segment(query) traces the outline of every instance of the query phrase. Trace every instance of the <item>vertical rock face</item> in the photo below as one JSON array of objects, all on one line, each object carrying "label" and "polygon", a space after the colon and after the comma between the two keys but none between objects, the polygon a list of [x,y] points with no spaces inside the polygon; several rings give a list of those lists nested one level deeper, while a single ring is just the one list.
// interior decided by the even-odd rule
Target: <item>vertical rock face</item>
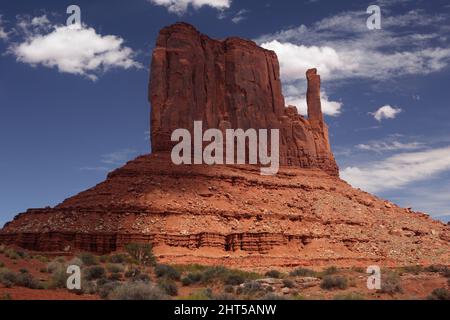
[{"label": "vertical rock face", "polygon": [[153,55],[149,94],[149,99],[152,106],[151,127],[153,152],[171,151],[174,143],[170,141],[171,134],[175,129],[182,128],[193,130],[193,121],[203,121],[203,129],[213,128],[254,129],[280,129],[280,164],[308,168],[320,168],[333,175],[338,175],[338,169],[329,145],[327,128],[323,121],[320,103],[320,78],[315,70],[308,71],[308,104],[309,120],[298,114],[295,107],[285,107],[284,98],[282,94],[278,59],[275,53],[257,46],[254,42],[233,37],[222,41],[212,39],[196,30],[193,26],[181,22],[161,30]]}]

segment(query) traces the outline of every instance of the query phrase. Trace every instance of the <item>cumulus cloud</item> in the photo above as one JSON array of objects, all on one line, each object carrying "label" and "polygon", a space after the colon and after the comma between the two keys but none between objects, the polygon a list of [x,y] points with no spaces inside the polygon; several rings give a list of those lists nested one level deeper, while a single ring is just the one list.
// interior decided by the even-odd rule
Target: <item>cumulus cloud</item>
[{"label": "cumulus cloud", "polygon": [[417,152],[397,154],[380,161],[376,161],[363,166],[355,167],[347,167],[341,173],[341,177],[355,187],[358,187],[369,192],[378,192],[405,186],[413,182],[429,179],[439,174],[450,170],[450,147],[445,147]]},{"label": "cumulus cloud", "polygon": [[317,68],[320,72],[321,76],[325,78],[329,78],[333,72],[346,68],[345,64],[333,48],[325,46],[324,47],[312,46],[296,45],[288,42],[286,43],[282,43],[277,40],[262,43],[261,46],[266,49],[275,51],[280,61],[280,67],[284,82],[285,81],[290,81],[299,79],[300,77],[304,78],[306,71],[311,68]]},{"label": "cumulus cloud", "polygon": [[155,5],[163,6],[167,8],[169,12],[174,13],[178,15],[183,15],[188,9],[191,5],[194,9],[198,9],[204,6],[208,6],[216,9],[221,10],[229,8],[231,4],[231,0],[146,0]]},{"label": "cumulus cloud", "polygon": [[[287,29],[271,34],[264,35],[255,40],[261,44],[271,44],[272,49],[280,56],[281,64],[288,65],[292,62],[294,53],[308,62],[313,62],[318,66],[323,66],[321,72],[324,76],[324,80],[341,80],[359,78],[382,80],[401,77],[407,75],[424,75],[443,70],[450,65],[450,44],[447,35],[449,31],[445,29],[450,21],[450,14],[429,14],[420,9],[409,11],[403,14],[392,14],[382,19],[383,29],[369,32],[366,26],[367,14],[363,11],[349,11],[325,18],[309,26],[303,25]],[[301,79],[303,74],[290,72],[289,78]],[[423,27],[428,32],[418,32],[417,27]],[[303,62],[295,62],[296,69]]]},{"label": "cumulus cloud", "polygon": [[17,26],[22,29],[25,36],[22,42],[12,44],[9,48],[9,52],[16,56],[18,61],[35,66],[40,65],[57,68],[60,72],[80,75],[85,76],[93,80],[97,79],[99,74],[113,68],[120,68],[124,69],[137,68],[142,68],[141,64],[134,60],[134,53],[131,48],[124,46],[124,40],[118,36],[110,35],[101,35],[97,33],[95,29],[84,25],[80,26],[73,25],[69,26],[55,25],[51,25],[46,16],[36,17],[30,20],[20,20]]},{"label": "cumulus cloud", "polygon": [[[341,102],[331,101],[329,99],[325,92],[321,91],[321,100],[322,110],[324,114],[331,116],[337,116],[341,113],[341,109],[343,104]],[[299,113],[306,116],[307,114],[307,101],[305,95],[299,97],[293,96],[287,96],[285,100],[288,105],[296,106]]]},{"label": "cumulus cloud", "polygon": [[377,111],[369,114],[372,114],[376,120],[380,122],[384,119],[395,119],[398,114],[402,112],[401,108],[392,107],[389,105],[388,105],[380,107]]}]

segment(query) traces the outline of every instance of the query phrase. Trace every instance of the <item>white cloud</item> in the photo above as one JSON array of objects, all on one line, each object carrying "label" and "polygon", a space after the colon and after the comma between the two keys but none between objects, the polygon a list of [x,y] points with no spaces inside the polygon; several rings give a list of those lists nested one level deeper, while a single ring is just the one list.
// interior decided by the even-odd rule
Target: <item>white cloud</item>
[{"label": "white cloud", "polygon": [[341,177],[355,187],[358,187],[369,192],[378,192],[405,186],[413,182],[429,179],[443,172],[450,170],[450,147],[446,147],[411,153],[402,153],[392,156],[380,161],[376,161],[360,167],[348,167],[341,171]]},{"label": "white cloud", "polygon": [[249,11],[245,9],[241,9],[231,20],[233,23],[237,24],[246,19],[246,15]]},{"label": "white cloud", "polygon": [[342,60],[334,49],[330,47],[325,47],[297,45],[290,43],[282,43],[274,39],[273,41],[262,43],[261,46],[266,49],[275,51],[279,59],[281,72],[284,81],[290,81],[305,77],[306,71],[311,68],[316,68],[319,70],[321,77],[328,78],[334,72],[346,68]]},{"label": "white cloud", "polygon": [[[304,58],[306,63],[314,62],[326,80],[338,80],[358,78],[381,80],[396,78],[407,75],[424,75],[443,70],[450,65],[450,46],[447,36],[448,32],[445,27],[450,21],[450,14],[428,14],[421,10],[412,10],[400,15],[390,14],[382,20],[383,30],[369,31],[365,25],[367,16],[364,10],[344,12],[321,20],[308,27],[303,25],[262,36],[255,40],[261,44],[272,44],[272,48],[280,57],[280,64],[289,67],[293,60],[292,52]],[[303,74],[290,71],[286,77],[301,79]],[[293,68],[298,68],[300,62],[294,62]],[[418,32],[417,27],[423,27],[424,33]]]},{"label": "white cloud", "polygon": [[389,106],[391,105],[387,105],[382,107],[381,107],[376,111],[369,114],[372,114],[376,120],[380,122],[384,119],[395,119],[398,114],[402,112],[402,109],[394,107]]},{"label": "white cloud", "polygon": [[[341,113],[341,109],[343,104],[341,102],[331,101],[329,99],[325,92],[321,91],[321,100],[322,112],[327,115],[332,116],[337,116]],[[306,96],[302,96],[298,97],[294,96],[287,96],[285,100],[287,105],[296,106],[299,113],[303,115],[307,115],[307,105]]]},{"label": "white cloud", "polygon": [[174,13],[178,15],[181,15],[187,12],[189,6],[191,6],[195,9],[198,9],[204,6],[208,6],[216,9],[221,10],[229,8],[231,4],[231,0],[146,0],[153,4],[166,7],[170,13]]},{"label": "white cloud", "polygon": [[364,144],[360,144],[356,146],[359,150],[370,151],[378,153],[388,151],[411,150],[415,150],[420,149],[425,147],[424,143],[417,142],[413,142],[405,143],[396,140],[392,141],[372,141],[368,143]]},{"label": "white cloud", "polygon": [[93,80],[97,79],[99,73],[115,68],[129,69],[132,68],[142,68],[141,64],[134,60],[134,53],[132,49],[123,45],[124,41],[122,38],[112,35],[99,35],[94,28],[83,26],[51,26],[46,16],[34,18],[30,21],[23,20],[19,21],[19,26],[23,31],[25,35],[23,42],[19,43],[15,43],[10,46],[9,51],[14,55],[18,61],[32,65],[40,65],[57,68],[60,72],[80,75],[85,76]]},{"label": "white cloud", "polygon": [[0,14],[0,40],[4,40],[8,39],[8,34],[5,30],[3,26],[2,14],[1,16]]}]

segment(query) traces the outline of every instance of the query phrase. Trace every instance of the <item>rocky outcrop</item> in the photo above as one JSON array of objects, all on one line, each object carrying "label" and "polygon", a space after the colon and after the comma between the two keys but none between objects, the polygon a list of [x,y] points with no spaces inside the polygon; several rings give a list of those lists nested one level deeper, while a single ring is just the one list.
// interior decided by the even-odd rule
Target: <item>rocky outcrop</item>
[{"label": "rocky outcrop", "polygon": [[350,266],[374,262],[393,265],[449,263],[450,228],[444,224],[433,220],[424,214],[401,208],[351,187],[343,181],[320,170],[285,167],[275,176],[261,176],[259,170],[253,166],[241,166],[173,165],[168,154],[159,153],[140,157],[109,174],[106,181],[65,201],[54,208],[33,209],[19,215],[0,231],[0,243],[13,244],[29,249],[43,251],[91,251],[101,254],[122,249],[127,243],[138,242],[152,243],[161,261],[173,263],[218,263],[237,267],[255,264],[265,267],[333,264]]},{"label": "rocky outcrop", "polygon": [[[433,264],[450,264],[450,226],[430,219],[427,215],[398,207],[352,187],[337,177],[338,171],[329,147],[328,130],[323,118],[320,102],[320,78],[315,69],[307,71],[308,87],[308,120],[298,114],[296,107],[284,107],[278,71],[278,62],[274,53],[257,47],[253,42],[234,38],[221,41],[211,40],[186,24],[177,24],[161,31],[153,58],[151,84],[153,154],[139,157],[109,174],[105,181],[92,188],[66,200],[54,208],[32,209],[17,216],[0,231],[0,243],[41,251],[90,251],[102,254],[120,250],[129,242],[152,243],[160,262],[216,264],[254,269],[256,265],[262,268],[332,265],[347,266]],[[171,130],[180,127],[190,128],[193,120],[203,120],[209,127],[256,128],[281,128],[283,166],[275,176],[262,176],[257,166],[197,165],[174,165],[169,156]]]},{"label": "rocky outcrop", "polygon": [[338,175],[338,169],[329,144],[327,127],[323,120],[320,101],[320,79],[315,70],[308,70],[308,120],[298,114],[296,106],[286,108],[282,93],[278,60],[275,53],[257,46],[254,42],[233,37],[222,41],[212,39],[200,33],[191,25],[179,23],[161,30],[153,54],[149,93],[152,108],[151,127],[153,152],[171,151],[173,144],[170,138],[174,129],[183,128],[193,131],[193,121],[203,121],[203,131],[210,128],[255,129],[280,129],[280,164],[305,168],[319,168],[333,175]]}]

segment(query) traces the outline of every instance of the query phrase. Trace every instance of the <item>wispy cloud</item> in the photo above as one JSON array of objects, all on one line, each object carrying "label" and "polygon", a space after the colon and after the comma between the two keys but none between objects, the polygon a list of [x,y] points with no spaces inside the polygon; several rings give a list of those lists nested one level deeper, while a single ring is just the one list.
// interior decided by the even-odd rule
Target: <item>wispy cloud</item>
[{"label": "wispy cloud", "polygon": [[162,6],[166,7],[169,12],[179,15],[182,15],[186,13],[190,6],[196,10],[204,6],[207,6],[216,9],[220,10],[227,9],[231,6],[231,0],[146,0],[155,5]]},{"label": "wispy cloud", "polygon": [[417,152],[405,153],[400,153],[382,160],[371,162],[361,166],[348,167],[341,171],[341,177],[354,186],[372,192],[378,192],[401,187],[408,185],[413,182],[429,179],[443,172],[450,170],[450,147],[444,147]]},{"label": "wispy cloud", "polygon": [[356,147],[361,150],[375,152],[380,153],[388,151],[390,152],[395,151],[405,151],[416,150],[424,148],[426,144],[419,142],[414,142],[404,143],[397,140],[391,141],[371,141],[367,143],[357,145]]},{"label": "wispy cloud", "polygon": [[134,60],[135,54],[131,48],[124,46],[124,38],[112,35],[100,35],[94,28],[86,26],[76,26],[52,25],[46,15],[36,17],[20,17],[16,27],[22,34],[23,39],[10,45],[9,52],[15,56],[18,61],[34,66],[39,65],[52,68],[57,68],[60,72],[84,76],[95,81],[100,74],[114,68],[128,69],[133,68],[139,68],[143,66]]},{"label": "wispy cloud", "polygon": [[132,157],[137,155],[137,151],[134,149],[124,149],[117,151],[113,152],[103,155],[102,156],[101,162],[105,164],[114,165],[121,165],[125,163],[127,161],[132,159]]},{"label": "wispy cloud", "polygon": [[1,14],[0,17],[0,40],[4,40],[8,39],[8,34],[5,29],[3,25],[3,19]]},{"label": "wispy cloud", "polygon": [[238,11],[231,20],[233,23],[237,24],[246,19],[247,18],[246,15],[247,15],[249,11],[245,9],[242,9]]}]

